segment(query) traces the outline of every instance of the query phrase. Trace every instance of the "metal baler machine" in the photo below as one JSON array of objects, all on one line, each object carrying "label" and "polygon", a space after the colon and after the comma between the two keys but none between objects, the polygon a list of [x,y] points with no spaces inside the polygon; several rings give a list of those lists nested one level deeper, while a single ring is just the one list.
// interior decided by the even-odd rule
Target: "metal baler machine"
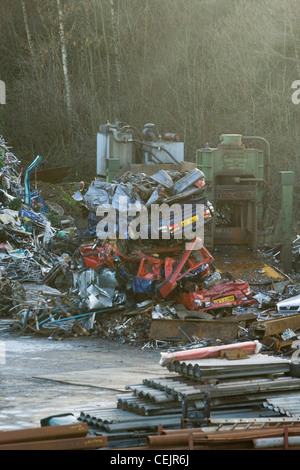
[{"label": "metal baler machine", "polygon": [[[280,209],[273,231],[267,230],[266,224],[268,207],[270,200],[271,173],[270,146],[266,139],[258,136],[243,136],[239,134],[223,134],[220,139],[220,144],[215,148],[206,148],[196,151],[196,160],[197,166],[204,174],[206,179],[207,197],[213,205],[217,216],[208,227],[205,236],[205,242],[207,246],[222,245],[247,245],[253,249],[263,245],[275,243],[280,245],[282,262],[286,271],[291,271],[291,254],[293,222],[293,193],[294,173],[290,171],[280,171]],[[263,144],[264,150],[248,146],[250,145]]]}]

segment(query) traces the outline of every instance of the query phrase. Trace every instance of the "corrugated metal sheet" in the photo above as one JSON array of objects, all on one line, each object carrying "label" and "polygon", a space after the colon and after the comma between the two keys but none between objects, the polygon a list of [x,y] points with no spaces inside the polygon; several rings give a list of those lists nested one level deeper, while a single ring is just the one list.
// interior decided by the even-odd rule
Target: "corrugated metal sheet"
[{"label": "corrugated metal sheet", "polygon": [[267,356],[259,355],[255,355],[255,358],[234,361],[223,359],[202,359],[179,361],[174,361],[166,364],[167,369],[172,372],[175,372],[189,378],[202,379],[218,379],[255,376],[268,375],[273,373],[277,374],[290,372],[290,366],[289,361],[278,358],[270,358]]},{"label": "corrugated metal sheet", "polygon": [[274,411],[279,412],[280,414],[292,417],[300,417],[300,392],[293,393],[279,393],[275,396],[267,398],[263,405],[267,408]]},{"label": "corrugated metal sheet", "polygon": [[[182,428],[184,423],[188,426],[207,426],[213,422],[217,424],[243,422],[266,422],[275,421],[282,422],[283,418],[300,421],[300,378],[291,376],[290,361],[267,357],[262,360],[258,358],[251,362],[246,359],[241,361],[231,361],[223,360],[210,362],[210,366],[205,360],[185,364],[173,375],[146,378],[140,383],[126,386],[127,392],[116,395],[116,409],[92,410],[81,413],[80,420],[85,421],[107,435],[109,441],[116,447],[135,445],[137,437],[140,446],[144,444],[147,436],[157,434],[159,425],[168,430],[177,430]],[[186,367],[197,364],[201,370],[201,378],[185,375]]]}]

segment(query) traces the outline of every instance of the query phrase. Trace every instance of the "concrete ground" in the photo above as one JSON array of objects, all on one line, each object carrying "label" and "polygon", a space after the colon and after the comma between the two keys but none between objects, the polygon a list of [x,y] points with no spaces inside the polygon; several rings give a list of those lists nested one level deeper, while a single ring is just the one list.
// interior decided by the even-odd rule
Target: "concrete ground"
[{"label": "concrete ground", "polygon": [[61,341],[55,341],[31,335],[13,336],[2,332],[7,320],[0,320],[0,431],[5,431],[36,427],[40,427],[40,420],[49,416],[65,413],[73,413],[76,418],[81,412],[91,409],[111,407],[116,407],[116,396],[124,392],[126,385],[139,383],[151,374],[157,377],[164,376],[166,371],[159,365],[160,351],[143,349],[128,345],[102,339],[97,336],[65,339]]}]

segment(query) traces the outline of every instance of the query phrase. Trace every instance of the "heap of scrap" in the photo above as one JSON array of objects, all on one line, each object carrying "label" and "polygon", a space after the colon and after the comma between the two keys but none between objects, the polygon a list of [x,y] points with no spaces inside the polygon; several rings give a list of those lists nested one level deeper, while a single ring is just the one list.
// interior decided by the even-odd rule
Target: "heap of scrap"
[{"label": "heap of scrap", "polygon": [[[27,170],[23,183],[20,162],[1,137],[0,144],[0,227],[1,315],[15,318],[14,327],[52,337],[68,335],[88,335],[94,333],[104,337],[132,343],[146,344],[153,341],[157,344],[180,342],[194,344],[203,340],[212,345],[216,339],[231,342],[239,337],[241,332],[238,327],[241,316],[233,315],[234,310],[252,308],[252,319],[259,320],[253,330],[243,329],[252,339],[261,333],[267,320],[260,308],[267,295],[253,293],[248,281],[220,273],[214,266],[214,260],[196,229],[209,225],[215,216],[214,206],[206,199],[206,185],[204,173],[197,168],[157,170],[149,174],[126,171],[110,182],[97,179],[87,186],[81,182],[73,196],[82,214],[79,222],[70,220],[69,230],[60,221],[53,223],[53,207],[47,204],[38,190],[30,187],[30,175],[42,160],[37,157]],[[159,218],[155,229],[148,211],[154,206],[169,208],[169,219]],[[106,216],[108,207],[115,211],[114,236],[107,232]],[[139,219],[141,208],[146,209],[147,218]],[[137,209],[135,213],[129,211],[128,207]],[[287,298],[276,296],[277,301]],[[124,212],[126,216],[124,229]]]},{"label": "heap of scrap", "polygon": [[[173,318],[177,318],[178,309],[190,311],[190,318],[199,318],[200,313],[209,315],[212,320],[220,311],[243,305],[252,305],[254,302],[248,282],[239,279],[230,281],[219,273],[213,266],[214,258],[197,236],[190,237],[198,221],[204,225],[210,223],[214,216],[214,208],[205,196],[205,178],[203,172],[195,168],[191,170],[159,170],[150,175],[128,171],[111,182],[94,180],[85,192],[81,190],[74,194],[74,198],[86,208],[85,225],[81,223],[80,236],[90,241],[79,247],[79,264],[76,269],[75,283],[90,308],[113,308],[113,298],[120,299],[120,290],[123,294],[124,315],[129,315],[125,319],[132,326],[132,313],[150,311],[151,319],[157,318],[158,309],[174,312]],[[151,224],[151,217],[147,211],[145,238],[141,229],[133,234],[131,227],[132,222],[138,225],[128,209],[129,204],[142,208],[150,209],[154,206],[173,208],[175,203],[179,213],[168,212],[170,219],[160,221],[156,229]],[[109,207],[116,211],[114,238],[104,233],[105,212]],[[120,232],[121,220],[125,209],[119,203],[125,199],[128,231]],[[124,317],[118,324],[119,332],[124,330]],[[103,284],[103,271],[109,280],[108,271],[111,278],[108,282]],[[117,297],[108,290],[108,286],[117,289]],[[182,228],[190,228],[189,239],[185,238],[185,232]],[[175,236],[182,230],[183,237]],[[105,304],[103,286],[107,295]],[[98,280],[101,272],[102,280]]]}]

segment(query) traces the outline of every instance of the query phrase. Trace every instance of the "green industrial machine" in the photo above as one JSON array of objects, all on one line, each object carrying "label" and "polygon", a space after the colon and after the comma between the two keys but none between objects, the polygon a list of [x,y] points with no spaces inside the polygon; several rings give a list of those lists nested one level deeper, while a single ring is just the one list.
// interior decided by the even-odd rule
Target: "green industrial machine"
[{"label": "green industrial machine", "polygon": [[[281,172],[281,205],[276,226],[271,234],[266,231],[265,223],[270,194],[270,145],[264,138],[256,136],[243,136],[239,134],[223,134],[220,139],[220,144],[215,148],[206,148],[196,151],[196,160],[197,166],[205,175],[207,187],[207,197],[214,206],[216,213],[215,221],[208,225],[205,235],[205,244],[211,247],[222,244],[231,245],[244,244],[254,249],[267,243],[282,243],[283,248],[290,245],[292,236],[293,172]],[[265,149],[253,148],[259,143]],[[285,261],[287,258],[287,252],[285,248]]]}]

